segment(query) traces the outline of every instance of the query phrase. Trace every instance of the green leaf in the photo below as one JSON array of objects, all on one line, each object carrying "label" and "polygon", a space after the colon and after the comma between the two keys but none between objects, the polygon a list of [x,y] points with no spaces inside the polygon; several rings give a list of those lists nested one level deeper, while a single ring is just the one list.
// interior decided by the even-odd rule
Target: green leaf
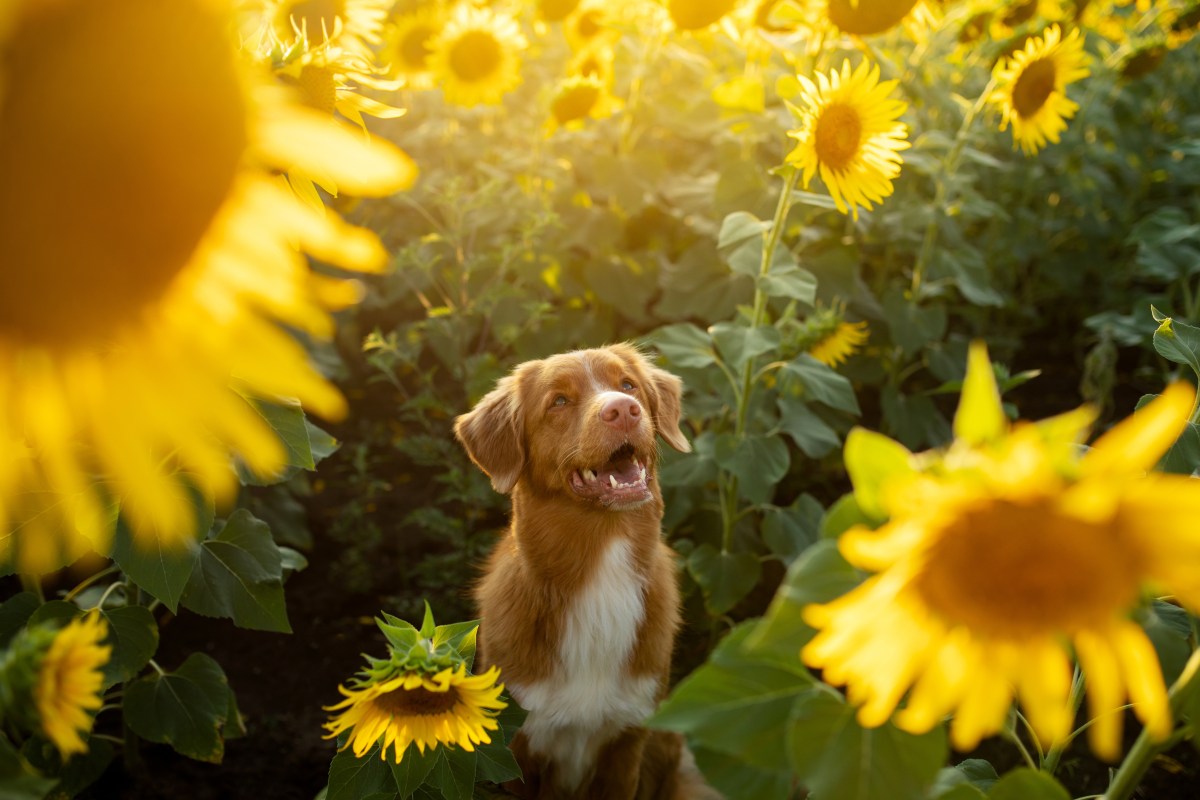
[{"label": "green leaf", "polygon": [[761,242],[764,235],[771,227],[771,223],[760,219],[745,211],[736,211],[727,215],[722,222],[717,243],[718,251],[724,255],[728,254],[748,243],[756,241]]},{"label": "green leaf", "polygon": [[928,396],[921,395],[905,396],[894,387],[889,385],[882,388],[881,397],[885,427],[898,441],[911,450],[917,450],[927,446],[939,446],[949,441],[952,437],[951,427]]},{"label": "green leaf", "polygon": [[1150,606],[1140,610],[1136,616],[1138,623],[1142,626],[1155,648],[1163,674],[1165,684],[1170,687],[1182,672],[1192,652],[1190,641],[1192,632],[1190,616],[1186,610],[1166,602],[1155,599]]},{"label": "green leaf", "polygon": [[432,641],[435,649],[446,646],[451,648],[466,660],[468,671],[472,668],[476,651],[479,620],[473,620],[439,627],[435,630]]},{"label": "green leaf", "polygon": [[1160,323],[1153,336],[1153,343],[1157,352],[1168,360],[1189,366],[1195,374],[1200,375],[1200,328],[1163,316],[1156,307],[1151,307],[1153,318]]},{"label": "green leaf", "polygon": [[877,519],[883,519],[887,517],[882,498],[883,490],[889,480],[914,474],[913,454],[902,445],[883,435],[856,426],[847,437],[844,452],[845,465],[854,488],[854,496],[860,509],[866,514]]},{"label": "green leaf", "polygon": [[332,759],[329,767],[326,800],[360,800],[372,794],[385,792],[390,793],[395,791],[396,785],[387,761],[380,759],[377,745],[362,758],[356,758],[349,748],[340,751]]},{"label": "green leaf", "polygon": [[[384,763],[388,764],[395,784],[393,788],[403,798],[409,797],[424,783],[433,770],[438,758],[436,749],[422,754],[415,743],[410,743],[398,764],[388,759]],[[363,757],[378,760],[378,745]]]},{"label": "green leaf", "polygon": [[716,355],[711,338],[707,332],[689,323],[681,323],[660,328],[649,334],[648,340],[672,366],[685,369],[704,369],[716,363]]},{"label": "green leaf", "polygon": [[660,468],[658,477],[661,484],[667,487],[690,486],[702,486],[717,479],[719,469],[715,456],[717,437],[712,430],[701,433],[692,442],[692,453],[684,455],[669,449],[664,450],[664,465]]},{"label": "green leaf", "polygon": [[455,748],[442,747],[437,750],[437,760],[428,782],[439,789],[446,800],[471,800],[476,779],[476,759],[474,754]]},{"label": "green leaf", "polygon": [[770,650],[785,653],[798,658],[799,651],[814,635],[815,631],[803,622],[803,608],[809,604],[828,602],[855,588],[861,581],[859,574],[840,554],[834,542],[826,540],[815,543],[792,563],[765,616],[746,644],[747,648],[754,651]]},{"label": "green leaf", "polygon": [[759,289],[768,296],[792,299],[811,306],[816,302],[817,278],[808,270],[788,264],[781,264],[773,268],[767,275],[761,276],[757,279]]},{"label": "green leaf", "polygon": [[51,600],[39,606],[30,617],[28,621],[28,625],[37,625],[47,623],[53,623],[56,627],[61,626],[82,615],[82,611],[72,603],[60,600]]},{"label": "green leaf", "polygon": [[882,303],[885,318],[889,326],[892,340],[899,346],[905,355],[911,355],[919,352],[932,343],[939,342],[945,335],[947,324],[947,314],[945,308],[941,306],[922,307],[907,298],[898,291],[893,291],[884,296]]},{"label": "green leaf", "polygon": [[745,325],[731,322],[721,322],[710,327],[709,332],[725,362],[736,371],[741,370],[748,361],[766,353],[778,351],[782,339],[779,330],[773,327],[764,327],[750,328]]},{"label": "green leaf", "polygon": [[428,600],[424,600],[424,611],[423,620],[418,632],[421,638],[429,639],[433,637],[436,629],[436,625],[431,607]]},{"label": "green leaf", "polygon": [[20,592],[0,604],[0,647],[5,647],[15,634],[26,625],[30,617],[39,606],[41,601],[31,592]]},{"label": "green leaf", "polygon": [[476,746],[477,764],[477,779],[499,784],[509,781],[520,779],[523,775],[521,769],[512,752],[497,736],[493,735],[493,740],[491,744]]},{"label": "green leaf", "polygon": [[1160,461],[1158,468],[1165,472],[1190,476],[1195,474],[1200,467],[1200,425],[1189,421],[1184,428],[1179,437],[1171,446]]},{"label": "green leaf", "polygon": [[713,614],[722,614],[730,610],[754,588],[761,573],[761,565],[758,558],[752,553],[735,553],[720,551],[708,544],[702,544],[693,551],[687,562],[689,572],[704,591],[706,608]]},{"label": "green leaf", "polygon": [[763,539],[772,552],[787,564],[791,563],[820,538],[820,526],[824,510],[818,501],[807,493],[801,495],[793,504],[785,508],[767,507],[762,527]]},{"label": "green leaf", "polygon": [[940,727],[920,736],[904,733],[889,723],[869,730],[857,724],[854,710],[836,693],[824,689],[804,695],[796,700],[787,739],[793,768],[813,796],[836,798],[840,800],[925,800],[926,792],[949,753],[944,729]]},{"label": "green leaf", "polygon": [[200,548],[197,539],[207,533],[213,523],[215,514],[212,502],[193,490],[192,496],[196,517],[194,537],[173,537],[164,541],[162,537],[135,537],[123,521],[117,525],[111,556],[116,563],[139,587],[159,600],[173,613],[177,613],[179,601],[200,558]]},{"label": "green leaf", "polygon": [[158,624],[152,613],[146,607],[134,605],[100,610],[109,628],[109,637],[107,641],[113,648],[110,659],[105,668],[105,687],[131,680],[138,675],[157,651],[159,640]]},{"label": "green leaf", "polygon": [[748,651],[742,646],[757,624],[750,622],[739,625],[725,637],[706,663],[694,671],[677,686],[647,723],[651,727],[676,731],[710,749],[736,757],[749,765],[764,769],[779,770],[788,768],[788,754],[785,745],[785,735],[794,699],[814,687],[814,678],[802,665],[796,652],[783,659],[772,658],[763,652]]},{"label": "green leaf", "polygon": [[850,381],[844,376],[807,354],[801,354],[784,367],[785,373],[795,378],[802,385],[805,397],[821,402],[828,406],[858,416],[861,412]]},{"label": "green leaf", "polygon": [[996,783],[987,796],[989,800],[1071,800],[1071,795],[1052,777],[1048,774],[1025,767],[1021,767],[1008,772]]},{"label": "green leaf", "polygon": [[[284,446],[285,450],[287,467],[308,470],[315,470],[316,463],[313,454],[307,421],[303,410],[298,401],[290,401],[283,399],[268,401],[243,395],[265,424],[271,428]],[[253,485],[269,485],[279,482],[286,474],[263,476],[256,476],[242,470],[243,482]]]},{"label": "green leaf", "polygon": [[11,744],[6,736],[0,735],[0,797],[4,800],[42,800],[56,783],[56,779],[43,777],[31,771]]},{"label": "green leaf", "polygon": [[932,800],[982,800],[998,779],[995,769],[989,762],[981,759],[969,759],[954,767],[947,767],[939,771],[937,778],[929,794]]},{"label": "green leaf", "polygon": [[714,458],[719,466],[738,478],[738,490],[753,503],[766,503],[772,498],[776,484],[787,474],[790,463],[790,456],[786,445],[780,438],[761,435],[743,435],[739,437],[732,433],[719,435],[715,443]]},{"label": "green leaf", "polygon": [[[73,756],[65,763],[52,772],[58,776],[59,782],[47,796],[45,800],[68,800],[75,797],[101,777],[115,756],[113,744],[106,740],[93,736],[87,738],[87,752]],[[0,787],[0,797],[8,798]]]},{"label": "green leaf", "polygon": [[852,527],[862,525],[873,528],[879,524],[879,519],[871,517],[864,512],[860,505],[856,494],[847,494],[838,499],[827,511],[821,525],[821,537],[827,539],[836,539]]},{"label": "green leaf", "polygon": [[224,752],[222,732],[229,706],[229,688],[223,669],[210,657],[201,653],[192,653],[175,672],[151,674],[127,685],[124,701],[125,720],[132,730],[143,738],[153,742],[170,744],[177,752],[190,758],[211,763],[221,763]]},{"label": "green leaf", "polygon": [[341,443],[333,436],[326,431],[314,424],[306,417],[305,422],[312,458],[315,466],[341,448]]},{"label": "green leaf", "polygon": [[198,567],[193,573],[182,595],[183,606],[205,616],[231,618],[237,626],[250,629],[291,633],[291,628],[287,617],[282,582],[282,564],[280,554],[267,526],[243,508],[233,513],[216,536],[205,541],[200,548]]},{"label": "green leaf", "polygon": [[807,405],[802,399],[782,393],[777,400],[780,414],[780,429],[791,437],[804,454],[811,458],[821,458],[836,449],[840,443],[837,433]]},{"label": "green leaf", "polygon": [[727,800],[786,800],[793,796],[793,778],[789,770],[764,770],[749,765],[738,758],[699,746],[691,748],[697,764],[708,783],[718,791]]}]

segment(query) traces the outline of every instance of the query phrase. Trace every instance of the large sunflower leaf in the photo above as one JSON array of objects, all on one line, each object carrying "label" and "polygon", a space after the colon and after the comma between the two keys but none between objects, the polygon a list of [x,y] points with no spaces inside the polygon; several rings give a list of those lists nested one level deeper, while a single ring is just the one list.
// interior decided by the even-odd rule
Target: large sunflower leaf
[{"label": "large sunflower leaf", "polygon": [[127,685],[124,701],[125,721],[133,731],[143,738],[153,742],[170,744],[177,752],[190,758],[211,763],[221,763],[224,753],[222,730],[228,717],[230,691],[224,672],[214,659],[202,653],[192,653],[175,672],[151,674]]},{"label": "large sunflower leaf", "polygon": [[198,565],[190,577],[182,596],[183,606],[205,616],[231,618],[237,626],[250,629],[291,633],[286,610],[282,582],[282,562],[278,546],[274,543],[268,526],[243,509],[238,509],[220,531],[201,545]]},{"label": "large sunflower leaf", "polygon": [[328,787],[325,800],[356,800],[381,793],[393,794],[397,788],[387,761],[380,759],[378,745],[361,758],[357,758],[349,748],[339,751],[331,761],[328,774]]}]

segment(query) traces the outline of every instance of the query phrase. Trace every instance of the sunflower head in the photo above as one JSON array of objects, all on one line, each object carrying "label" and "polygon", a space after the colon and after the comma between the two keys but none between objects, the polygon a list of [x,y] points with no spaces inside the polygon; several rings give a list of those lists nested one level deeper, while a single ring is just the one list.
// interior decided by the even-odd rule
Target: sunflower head
[{"label": "sunflower head", "polygon": [[64,759],[73,754],[87,752],[86,736],[91,732],[95,713],[102,705],[101,693],[104,685],[104,668],[111,654],[111,646],[102,644],[108,635],[107,625],[96,611],[56,628],[46,625],[38,625],[23,629],[13,640],[0,660],[0,711],[20,725],[41,733],[56,747]]},{"label": "sunflower head", "polygon": [[700,30],[708,27],[718,22],[733,11],[738,4],[737,0],[667,0],[667,11],[676,28],[681,31]]},{"label": "sunflower head", "polygon": [[[117,504],[137,542],[183,543],[196,534],[193,492],[227,498],[237,487],[233,458],[261,476],[281,470],[287,453],[251,402],[301,400],[312,409],[336,416],[344,406],[339,393],[316,372],[289,327],[323,337],[333,332],[329,309],[345,304],[355,283],[311,272],[305,254],[345,269],[381,270],[386,256],[374,236],[300,204],[277,177],[298,168],[327,176],[347,192],[379,194],[396,190],[413,180],[412,163],[390,146],[367,142],[298,104],[237,46],[233,0],[112,0],[106,3],[18,0],[0,34],[0,163],[10,179],[0,184],[0,240],[8,244],[0,277],[0,441],[6,453],[0,468],[0,526],[15,534],[0,538],[0,559],[15,553],[17,570],[39,572],[59,565],[43,557],[53,549],[70,558],[89,548],[106,553]],[[47,494],[64,497],[70,524],[52,526],[38,504]]]},{"label": "sunflower head", "polygon": [[379,45],[381,31],[390,6],[390,0],[270,0],[265,12],[269,35],[279,42],[290,43],[299,40],[307,47],[317,47],[332,44],[351,49],[365,56],[369,55],[371,46]]},{"label": "sunflower head", "polygon": [[825,7],[824,12],[828,22],[844,33],[859,36],[866,36],[884,33],[902,22],[922,0],[820,0]]},{"label": "sunflower head", "polygon": [[865,344],[870,336],[867,321],[850,322],[845,320],[843,308],[838,304],[830,308],[818,310],[805,320],[798,333],[799,349],[822,363],[835,368],[845,361]]},{"label": "sunflower head", "polygon": [[908,695],[895,723],[912,732],[927,731],[953,712],[951,732],[955,748],[970,749],[983,737],[1001,729],[1015,695],[1044,745],[1064,740],[1075,717],[1069,696],[1073,653],[1085,674],[1094,722],[1089,732],[1096,753],[1111,759],[1119,752],[1121,715],[1115,712],[1128,700],[1156,739],[1168,735],[1171,723],[1161,672],[1151,642],[1131,618],[1148,584],[1200,603],[1195,580],[1178,567],[1178,553],[1200,551],[1190,520],[1200,505],[1200,488],[1189,479],[1145,475],[1184,427],[1195,392],[1186,384],[1169,387],[1162,398],[1100,438],[1085,456],[1079,449],[1095,414],[1087,407],[1036,423],[1008,422],[984,346],[972,345],[951,447],[916,455],[884,437],[857,429],[846,441],[846,463],[860,507],[883,524],[875,531],[861,525],[845,532],[838,545],[850,563],[877,574],[838,600],[805,608],[805,619],[822,631],[803,651],[803,658],[834,683],[844,683],[864,725],[882,725]]},{"label": "sunflower head", "polygon": [[563,22],[563,31],[571,48],[576,52],[591,48],[610,46],[619,39],[620,34],[611,23],[615,10],[609,4],[595,0],[584,0],[577,7]]},{"label": "sunflower head", "polygon": [[598,75],[573,75],[560,81],[550,101],[550,125],[551,129],[580,122],[589,118],[599,119],[610,115],[617,104]]},{"label": "sunflower head", "polygon": [[350,748],[360,758],[379,743],[384,760],[390,748],[398,764],[411,743],[421,752],[443,746],[456,746],[472,752],[477,745],[491,743],[489,732],[499,729],[495,716],[508,705],[500,697],[504,685],[496,683],[499,671],[495,666],[478,676],[467,673],[474,653],[476,622],[436,627],[427,604],[425,620],[420,630],[387,614],[378,623],[388,641],[389,658],[368,658],[368,665],[346,686],[338,688],[345,699],[325,709],[335,713],[325,725],[327,739],[345,735],[344,748]]},{"label": "sunflower head", "polygon": [[574,12],[580,4],[580,0],[537,0],[536,4],[538,13],[542,19],[548,22],[561,22]]},{"label": "sunflower head", "polygon": [[1068,119],[1074,116],[1079,106],[1066,97],[1066,86],[1089,74],[1080,31],[1076,28],[1064,39],[1058,25],[1053,25],[1040,36],[1030,37],[1021,49],[997,64],[994,74],[997,87],[988,100],[1002,112],[1001,131],[1011,124],[1013,129],[1014,148],[1019,146],[1026,154],[1033,155],[1049,142],[1057,143]]},{"label": "sunflower head", "polygon": [[395,17],[386,28],[384,34],[384,44],[381,54],[381,62],[386,64],[392,76],[404,80],[408,85],[423,89],[433,84],[430,75],[430,59],[434,43],[444,24],[442,17],[431,9],[423,8],[416,11]]},{"label": "sunflower head", "polygon": [[840,71],[818,74],[816,82],[799,75],[801,91],[797,98],[802,105],[789,105],[800,121],[800,127],[788,133],[799,142],[786,159],[802,171],[805,187],[818,172],[839,209],[857,218],[859,206],[869,209],[893,192],[892,182],[899,174],[902,160],[898,152],[908,147],[906,125],[898,120],[907,105],[890,97],[898,81],[879,81],[879,68],[864,61],[853,71],[847,59]]},{"label": "sunflower head", "polygon": [[433,42],[429,60],[430,70],[443,90],[447,101],[460,105],[499,104],[505,95],[520,83],[520,53],[526,46],[526,41],[514,19],[507,15],[484,8],[461,6]]}]

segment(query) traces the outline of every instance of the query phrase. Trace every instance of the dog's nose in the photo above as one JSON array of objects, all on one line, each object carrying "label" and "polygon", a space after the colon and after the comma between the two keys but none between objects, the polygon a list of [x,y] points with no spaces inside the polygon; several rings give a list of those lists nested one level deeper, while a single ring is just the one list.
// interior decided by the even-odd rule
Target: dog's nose
[{"label": "dog's nose", "polygon": [[612,392],[603,402],[600,411],[600,417],[607,424],[622,431],[629,432],[638,424],[642,411],[641,407],[637,400],[622,393]]}]

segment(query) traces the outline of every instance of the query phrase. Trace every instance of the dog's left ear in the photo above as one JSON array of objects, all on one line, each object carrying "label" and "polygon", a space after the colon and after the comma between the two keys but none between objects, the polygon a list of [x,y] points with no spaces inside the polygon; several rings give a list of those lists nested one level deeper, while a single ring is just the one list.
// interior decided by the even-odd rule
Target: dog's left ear
[{"label": "dog's left ear", "polygon": [[658,433],[671,447],[680,452],[691,452],[691,447],[679,427],[682,415],[682,382],[680,378],[657,367],[647,367],[653,391],[651,401],[654,424]]}]

